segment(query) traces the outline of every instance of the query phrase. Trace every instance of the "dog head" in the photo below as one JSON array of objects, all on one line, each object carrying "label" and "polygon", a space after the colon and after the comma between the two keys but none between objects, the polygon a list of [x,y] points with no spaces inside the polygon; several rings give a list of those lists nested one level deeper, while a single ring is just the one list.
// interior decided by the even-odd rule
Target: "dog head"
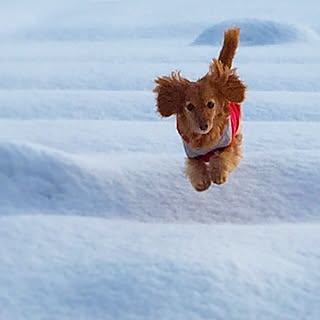
[{"label": "dog head", "polygon": [[239,29],[231,29],[225,32],[224,44],[220,54],[219,59],[214,59],[209,67],[209,72],[202,78],[194,82],[182,77],[180,72],[173,72],[170,76],[160,77],[155,80],[156,84],[154,91],[157,95],[157,109],[161,116],[166,117],[173,115],[177,115],[185,121],[187,126],[196,134],[206,134],[212,130],[215,119],[228,116],[229,108],[228,106],[229,102],[241,103],[245,98],[246,87],[236,74],[236,70],[231,68],[232,61],[238,44]]}]

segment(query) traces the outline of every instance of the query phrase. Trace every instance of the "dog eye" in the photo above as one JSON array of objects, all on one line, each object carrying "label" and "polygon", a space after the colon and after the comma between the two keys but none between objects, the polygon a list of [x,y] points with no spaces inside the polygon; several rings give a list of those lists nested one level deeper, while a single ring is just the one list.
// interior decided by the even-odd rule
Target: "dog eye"
[{"label": "dog eye", "polygon": [[186,106],[186,107],[188,111],[192,111],[193,110],[195,106],[191,103],[188,103]]},{"label": "dog eye", "polygon": [[215,103],[213,101],[210,101],[207,103],[207,107],[211,109],[215,106]]}]

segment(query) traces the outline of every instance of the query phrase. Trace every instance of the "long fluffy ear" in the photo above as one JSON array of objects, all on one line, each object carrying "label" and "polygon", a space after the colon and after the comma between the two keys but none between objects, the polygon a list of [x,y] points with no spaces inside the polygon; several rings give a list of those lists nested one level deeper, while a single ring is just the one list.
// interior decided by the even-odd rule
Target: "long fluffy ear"
[{"label": "long fluffy ear", "polygon": [[179,111],[183,106],[185,102],[185,89],[189,82],[189,81],[181,76],[180,72],[172,72],[170,76],[159,77],[154,81],[157,85],[153,90],[157,95],[157,111],[164,117],[168,117],[179,112]]},{"label": "long fluffy ear", "polygon": [[229,101],[239,103],[243,102],[245,98],[246,89],[246,85],[241,81],[236,73],[236,69],[231,69],[220,61],[215,58],[210,66],[210,70],[208,76],[210,80],[213,84],[218,90],[221,95],[222,93],[223,98]]},{"label": "long fluffy ear", "polygon": [[219,58],[218,58],[224,65],[229,67],[230,69],[238,46],[239,40],[240,28],[232,28],[227,30],[224,33],[224,39],[223,46],[220,52]]}]

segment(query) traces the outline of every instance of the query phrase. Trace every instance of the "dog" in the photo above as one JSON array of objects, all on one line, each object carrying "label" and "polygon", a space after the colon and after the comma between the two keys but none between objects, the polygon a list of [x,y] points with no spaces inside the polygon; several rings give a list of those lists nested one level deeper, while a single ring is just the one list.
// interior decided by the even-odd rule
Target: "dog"
[{"label": "dog", "polygon": [[163,117],[176,116],[177,130],[181,137],[187,157],[186,162],[185,173],[196,191],[206,191],[212,183],[219,185],[225,183],[229,175],[238,165],[242,157],[241,147],[242,143],[241,110],[241,104],[245,99],[247,87],[240,79],[235,70],[231,68],[239,41],[240,28],[232,28],[225,31],[223,45],[218,59],[213,59],[209,66],[209,72],[203,77],[195,82],[182,77],[180,71],[172,72],[170,76],[158,77],[155,81],[156,85],[155,89],[157,112]]}]

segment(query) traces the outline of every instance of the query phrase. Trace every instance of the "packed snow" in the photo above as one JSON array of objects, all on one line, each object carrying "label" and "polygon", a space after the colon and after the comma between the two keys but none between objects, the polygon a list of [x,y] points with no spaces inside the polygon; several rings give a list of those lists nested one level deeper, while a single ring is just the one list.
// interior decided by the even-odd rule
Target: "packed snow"
[{"label": "packed snow", "polygon": [[[319,110],[320,88],[320,27],[316,0],[310,0],[307,4],[273,0],[262,4],[254,0],[213,3],[207,0],[198,2],[172,1],[152,2],[145,0],[133,2],[100,0],[44,1],[31,0],[26,2],[4,0],[0,5],[0,186],[0,320],[67,319],[184,319],[225,319],[232,320],[251,319],[318,320],[320,313],[320,161]],[[185,77],[195,80],[207,73],[209,63],[219,52],[225,21],[241,24],[243,31],[235,65],[250,90],[243,106],[244,160],[225,185],[212,187],[205,193],[194,192],[183,172],[185,154],[173,119],[160,119],[155,111],[154,78],[180,69]],[[191,44],[203,32],[205,45]]]}]

